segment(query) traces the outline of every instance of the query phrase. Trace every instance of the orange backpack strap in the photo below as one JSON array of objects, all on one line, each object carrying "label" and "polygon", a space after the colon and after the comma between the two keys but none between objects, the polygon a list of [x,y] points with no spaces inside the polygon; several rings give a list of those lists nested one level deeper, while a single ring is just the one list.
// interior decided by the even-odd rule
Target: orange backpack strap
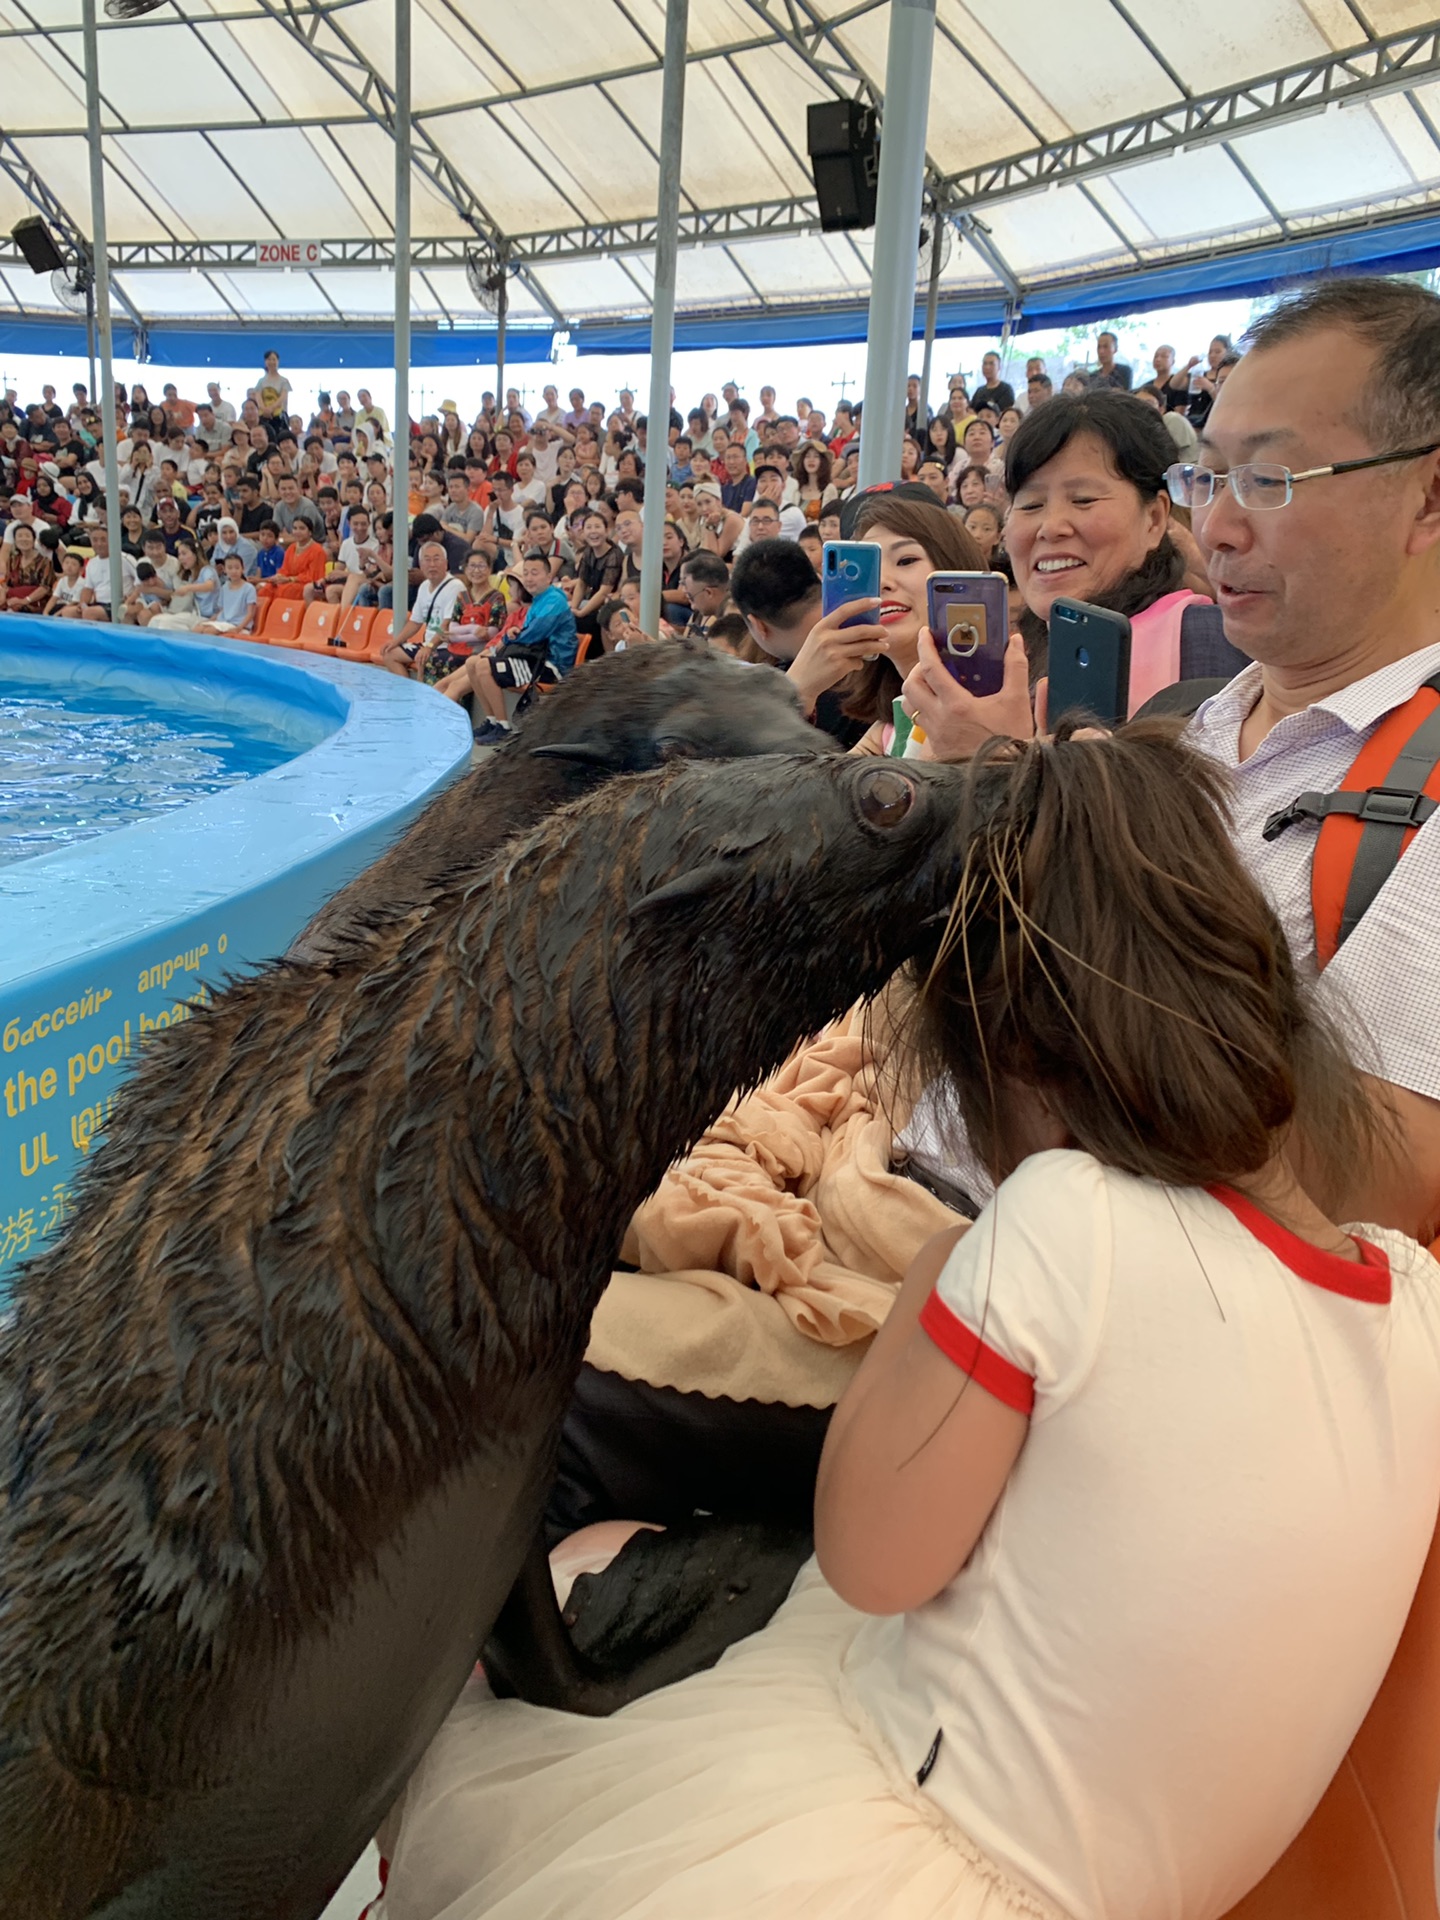
[{"label": "orange backpack strap", "polygon": [[1418,830],[1440,804],[1440,676],[1434,677],[1378,724],[1336,791],[1305,793],[1267,820],[1262,836],[1270,841],[1301,818],[1320,821],[1312,863],[1312,897],[1318,966],[1325,967],[1368,910]]}]

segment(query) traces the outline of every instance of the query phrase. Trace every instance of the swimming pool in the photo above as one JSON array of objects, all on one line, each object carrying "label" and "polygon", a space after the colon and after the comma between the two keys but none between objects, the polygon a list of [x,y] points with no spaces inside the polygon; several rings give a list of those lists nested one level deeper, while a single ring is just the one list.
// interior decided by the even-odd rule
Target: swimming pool
[{"label": "swimming pool", "polygon": [[249,643],[88,625],[9,616],[0,621],[0,1309],[9,1272],[63,1226],[74,1210],[76,1179],[148,1034],[193,1017],[230,975],[278,957],[323,901],[378,855],[429,798],[470,760],[470,724],[460,709],[431,690],[365,665]]},{"label": "swimming pool", "polygon": [[6,679],[0,669],[0,868],[153,817],[265,772],[295,756],[296,745],[269,728],[225,722],[184,708],[157,708],[147,696],[108,693],[101,688],[60,692]]}]

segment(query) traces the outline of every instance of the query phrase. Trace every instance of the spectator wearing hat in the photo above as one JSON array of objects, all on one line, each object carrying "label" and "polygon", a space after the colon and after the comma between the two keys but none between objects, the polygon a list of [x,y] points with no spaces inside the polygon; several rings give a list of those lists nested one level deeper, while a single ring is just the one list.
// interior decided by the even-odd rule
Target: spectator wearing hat
[{"label": "spectator wearing hat", "polygon": [[732,553],[744,527],[743,515],[725,505],[719,485],[712,481],[702,480],[695,483],[693,493],[701,525],[700,545],[704,549],[726,558]]}]

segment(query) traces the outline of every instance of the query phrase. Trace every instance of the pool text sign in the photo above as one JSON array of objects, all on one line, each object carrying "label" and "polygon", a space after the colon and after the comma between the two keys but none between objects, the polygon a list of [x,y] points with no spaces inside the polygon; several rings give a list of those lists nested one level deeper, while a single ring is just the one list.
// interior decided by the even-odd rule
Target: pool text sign
[{"label": "pool text sign", "polygon": [[260,268],[315,267],[322,262],[322,245],[316,241],[286,240],[257,240],[254,250],[254,264]]},{"label": "pool text sign", "polygon": [[223,919],[211,914],[185,928],[183,943],[172,948],[150,943],[103,971],[62,976],[38,996],[23,996],[0,1012],[0,1302],[5,1292],[5,1275],[59,1232],[74,1212],[76,1175],[99,1141],[125,1077],[150,1036],[187,1020],[208,1004],[237,958],[231,948],[228,910]]}]

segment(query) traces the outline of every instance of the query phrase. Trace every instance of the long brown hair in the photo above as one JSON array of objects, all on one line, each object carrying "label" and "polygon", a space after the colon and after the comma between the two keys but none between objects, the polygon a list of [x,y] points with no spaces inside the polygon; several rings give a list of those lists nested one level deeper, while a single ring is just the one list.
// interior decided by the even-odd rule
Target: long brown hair
[{"label": "long brown hair", "polygon": [[[880,527],[915,541],[924,549],[934,570],[980,572],[987,570],[978,546],[956,517],[938,504],[930,506],[918,501],[879,494],[858,511],[852,537],[863,541],[873,528]],[[879,654],[851,677],[842,710],[848,717],[870,723],[889,720],[903,680],[890,658]]]},{"label": "long brown hair", "polygon": [[998,1180],[1017,1158],[1006,1136],[1004,1086],[1008,1081],[1038,1092],[1072,1143],[1104,1164],[1173,1186],[1242,1183],[1263,1168],[1295,1127],[1303,1131],[1307,1180],[1317,1204],[1328,1208],[1378,1144],[1376,1122],[1356,1072],[1298,983],[1283,933],[1226,831],[1229,788],[1220,766],[1180,743],[1175,721],[1133,722],[1110,738],[990,742],[972,761],[965,803],[964,866],[952,912],[936,947],[913,964],[912,1048],[921,1076],[946,1078],[972,1142]]}]

